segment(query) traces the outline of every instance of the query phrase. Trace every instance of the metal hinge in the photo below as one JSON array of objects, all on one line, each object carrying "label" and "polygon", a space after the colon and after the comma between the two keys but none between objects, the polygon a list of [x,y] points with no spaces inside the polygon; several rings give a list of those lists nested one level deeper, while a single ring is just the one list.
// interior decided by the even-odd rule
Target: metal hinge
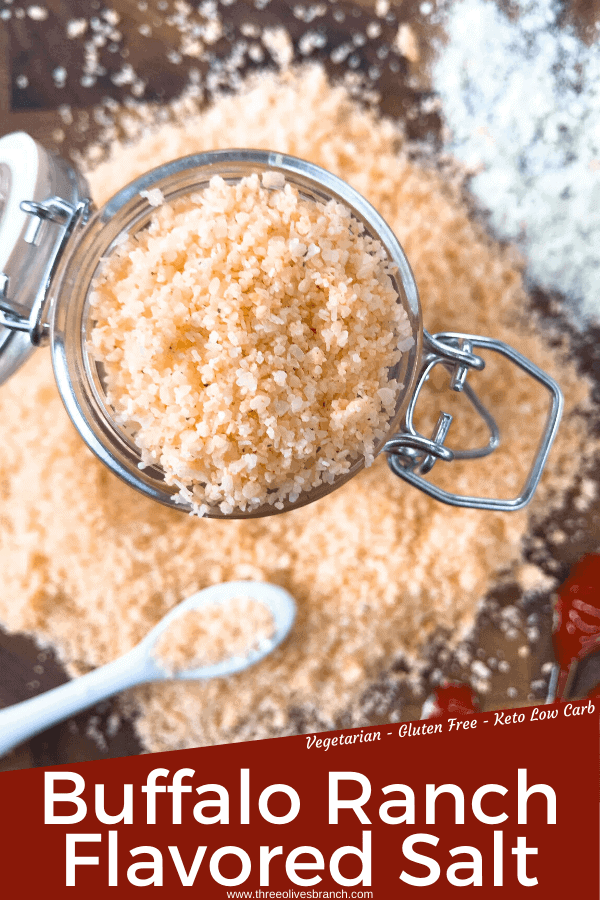
[{"label": "metal hinge", "polygon": [[89,200],[80,201],[75,207],[59,197],[53,197],[41,203],[30,201],[23,201],[20,205],[21,210],[32,217],[23,239],[25,243],[37,247],[41,245],[40,237],[43,223],[47,221],[59,226],[46,261],[42,263],[39,284],[31,308],[26,308],[10,297],[10,279],[8,274],[0,272],[0,325],[12,330],[28,333],[32,344],[36,346],[42,343],[47,331],[46,314],[46,305],[50,284],[58,262],[76,225],[87,220],[89,209]]},{"label": "metal hinge", "polygon": [[[461,333],[445,332],[433,336],[424,331],[424,356],[420,374],[400,431],[387,441],[383,448],[388,455],[388,463],[394,473],[435,499],[453,506],[502,511],[519,510],[529,502],[538,484],[560,421],[563,405],[562,393],[557,383],[537,366],[509,345],[495,339]],[[466,379],[471,370],[481,371],[485,365],[484,360],[472,352],[474,348],[491,350],[507,358],[550,391],[551,400],[545,427],[526,482],[518,496],[513,499],[500,499],[461,495],[445,491],[424,478],[439,459],[448,463],[454,460],[480,458],[491,454],[500,444],[499,429],[492,415],[482,403]],[[489,437],[487,444],[479,448],[463,450],[446,448],[445,442],[453,417],[442,411],[431,438],[427,438],[417,431],[413,423],[416,404],[421,390],[436,365],[442,365],[450,374],[450,386],[452,390],[464,393],[487,426]]]}]

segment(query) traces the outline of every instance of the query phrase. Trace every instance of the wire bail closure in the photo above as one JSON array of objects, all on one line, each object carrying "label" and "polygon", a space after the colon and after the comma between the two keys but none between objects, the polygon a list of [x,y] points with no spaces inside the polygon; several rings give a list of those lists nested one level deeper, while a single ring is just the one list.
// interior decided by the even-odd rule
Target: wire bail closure
[{"label": "wire bail closure", "polygon": [[45,318],[49,287],[64,250],[71,235],[77,224],[86,220],[90,201],[84,200],[72,204],[60,197],[54,196],[42,202],[26,201],[20,202],[20,209],[31,217],[29,226],[23,239],[25,243],[33,247],[40,246],[40,234],[45,222],[51,223],[55,226],[47,246],[47,252],[40,256],[39,284],[30,308],[23,306],[9,296],[10,286],[10,279],[8,275],[0,272],[0,325],[11,330],[27,333],[33,346],[41,346],[48,338],[48,323]]},{"label": "wire bail closure", "polygon": [[[424,354],[418,379],[399,432],[387,441],[383,448],[388,455],[388,464],[394,473],[436,500],[452,506],[499,511],[512,511],[521,509],[529,502],[538,484],[561,418],[563,406],[563,395],[556,381],[512,347],[496,339],[462,333],[442,332],[432,336],[424,330]],[[467,381],[470,370],[482,371],[486,362],[472,351],[476,348],[493,351],[505,357],[548,390],[551,399],[546,422],[535,457],[525,483],[519,495],[513,499],[500,499],[460,495],[440,489],[425,478],[438,460],[449,462],[458,459],[480,458],[489,455],[500,445],[500,432],[494,419]],[[415,409],[421,389],[436,365],[442,365],[451,375],[450,386],[452,390],[464,393],[487,426],[490,436],[486,446],[467,450],[452,450],[444,445],[453,417],[442,411],[430,439],[417,432],[413,422]]]}]

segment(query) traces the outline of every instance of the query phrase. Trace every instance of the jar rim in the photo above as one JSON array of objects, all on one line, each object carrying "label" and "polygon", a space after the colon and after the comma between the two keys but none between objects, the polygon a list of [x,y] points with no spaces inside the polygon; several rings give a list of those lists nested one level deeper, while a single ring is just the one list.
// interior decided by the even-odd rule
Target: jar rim
[{"label": "jar rim", "polygon": [[[144,228],[156,210],[142,193],[158,187],[167,202],[200,190],[216,175],[231,181],[238,181],[245,176],[266,171],[280,173],[294,186],[319,203],[334,199],[346,206],[372,236],[379,240],[398,272],[396,287],[399,299],[408,315],[414,340],[413,346],[402,354],[402,388],[398,395],[394,417],[389,421],[385,437],[376,443],[375,454],[379,453],[399,425],[405,413],[419,370],[422,346],[422,318],[416,283],[404,251],[388,224],[362,195],[341,178],[310,162],[272,151],[232,149],[212,151],[181,158],[159,166],[125,186],[91,217],[63,265],[59,282],[53,291],[51,338],[53,367],[60,394],[73,423],[90,449],[117,475],[137,490],[168,506],[189,512],[192,506],[179,498],[177,487],[165,485],[161,467],[140,468],[141,455],[130,435],[116,423],[104,398],[99,376],[92,370],[86,339],[86,323],[89,310],[89,291],[102,259],[111,253],[124,234]],[[349,480],[364,467],[364,458],[358,457],[347,473],[336,477],[333,482],[301,493],[295,502],[284,501],[282,510],[266,503],[255,509],[224,514],[216,507],[211,507],[206,518],[255,518],[299,508],[323,497]]]}]

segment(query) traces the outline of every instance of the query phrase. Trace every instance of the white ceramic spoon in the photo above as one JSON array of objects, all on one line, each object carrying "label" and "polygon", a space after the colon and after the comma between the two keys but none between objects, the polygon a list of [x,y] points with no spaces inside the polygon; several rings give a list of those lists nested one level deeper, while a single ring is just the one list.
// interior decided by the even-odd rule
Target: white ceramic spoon
[{"label": "white ceramic spoon", "polygon": [[[295,603],[291,595],[281,588],[267,583],[251,581],[238,581],[218,584],[205,589],[184,600],[168,613],[137,646],[120,658],[97,669],[38,696],[11,706],[0,711],[0,756],[34,735],[56,723],[108,697],[136,684],[174,679],[195,680],[226,676],[239,672],[260,661],[282,642],[289,632],[295,617]],[[224,602],[237,596],[251,597],[267,606],[274,619],[274,635],[245,656],[232,657],[215,664],[172,674],[166,671],[152,655],[153,646],[165,630],[181,613],[207,605]]]}]

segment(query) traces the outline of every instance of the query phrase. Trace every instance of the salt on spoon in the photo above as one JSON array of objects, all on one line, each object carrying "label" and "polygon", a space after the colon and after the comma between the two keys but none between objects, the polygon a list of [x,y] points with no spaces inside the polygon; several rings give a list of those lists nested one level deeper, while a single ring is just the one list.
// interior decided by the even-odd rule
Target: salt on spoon
[{"label": "salt on spoon", "polygon": [[[34,735],[56,723],[100,701],[137,684],[174,679],[185,680],[201,680],[235,674],[257,663],[275,649],[287,637],[295,617],[295,603],[291,595],[281,588],[268,583],[253,581],[237,581],[223,583],[206,588],[183,601],[168,613],[131,651],[114,661],[45,693],[0,711],[0,757]],[[213,611],[220,608],[225,612],[227,603],[241,597],[262,606],[272,619],[272,630],[269,636],[258,637],[254,644],[249,642],[247,651],[224,658],[220,653],[218,659],[196,668],[173,667],[169,665],[168,653],[165,648],[166,638],[158,642],[181,616],[192,612]]]}]

